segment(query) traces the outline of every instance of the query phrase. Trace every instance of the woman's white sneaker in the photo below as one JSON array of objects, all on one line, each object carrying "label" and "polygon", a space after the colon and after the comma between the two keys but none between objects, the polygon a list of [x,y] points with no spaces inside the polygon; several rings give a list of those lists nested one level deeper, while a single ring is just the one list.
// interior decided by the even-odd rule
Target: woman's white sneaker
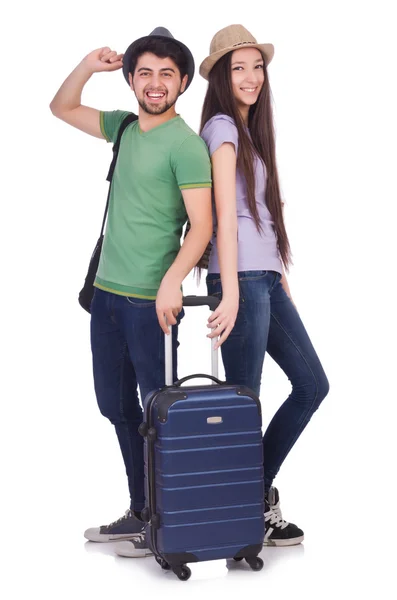
[{"label": "woman's white sneaker", "polygon": [[265,531],[264,546],[290,546],[300,544],[304,539],[304,532],[294,524],[288,522],[283,519],[280,506],[279,494],[277,488],[271,487],[265,501]]}]

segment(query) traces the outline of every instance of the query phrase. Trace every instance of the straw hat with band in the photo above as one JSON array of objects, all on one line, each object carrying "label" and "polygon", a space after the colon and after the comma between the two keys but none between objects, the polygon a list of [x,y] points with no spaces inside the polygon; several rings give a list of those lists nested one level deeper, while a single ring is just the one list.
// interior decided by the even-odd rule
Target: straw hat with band
[{"label": "straw hat with band", "polygon": [[241,48],[251,47],[256,48],[265,56],[266,67],[271,61],[274,54],[274,48],[273,44],[258,44],[256,40],[250,32],[241,25],[235,25],[231,25],[217,32],[213,38],[210,45],[210,55],[201,63],[199,71],[201,76],[208,80],[210,71],[219,59],[228,53]]},{"label": "straw hat with band", "polygon": [[124,54],[123,61],[123,73],[128,85],[129,83],[129,70],[131,65],[131,61],[138,44],[145,40],[155,39],[171,41],[180,48],[184,54],[187,62],[187,71],[188,79],[186,87],[184,91],[188,88],[193,78],[195,69],[194,59],[190,50],[181,42],[175,39],[168,29],[162,27],[157,27],[147,36],[145,36],[136,40],[129,46]]}]

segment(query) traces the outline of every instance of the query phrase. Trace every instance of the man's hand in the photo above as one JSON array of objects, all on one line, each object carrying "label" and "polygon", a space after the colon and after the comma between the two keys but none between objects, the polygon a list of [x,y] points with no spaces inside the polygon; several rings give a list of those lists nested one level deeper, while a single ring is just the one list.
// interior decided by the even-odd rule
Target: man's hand
[{"label": "man's hand", "polygon": [[169,334],[170,332],[167,323],[174,326],[177,322],[176,318],[182,309],[183,303],[181,284],[179,281],[168,279],[166,275],[163,279],[157,294],[156,301],[156,310],[159,323],[165,334]]},{"label": "man's hand", "polygon": [[100,111],[90,107],[81,105],[81,97],[84,86],[93,74],[97,72],[116,71],[122,67],[122,54],[118,54],[114,51],[111,51],[109,47],[104,47],[93,51],[84,58],[67,78],[62,85],[55,96],[50,105],[50,109],[55,116],[86,133],[103,140],[104,138],[100,125]]},{"label": "man's hand", "polygon": [[111,71],[115,71],[122,68],[123,62],[122,63],[123,54],[118,54],[110,49],[109,47],[105,47],[94,50],[90,53],[82,60],[82,64],[87,70],[91,74],[98,72]]}]

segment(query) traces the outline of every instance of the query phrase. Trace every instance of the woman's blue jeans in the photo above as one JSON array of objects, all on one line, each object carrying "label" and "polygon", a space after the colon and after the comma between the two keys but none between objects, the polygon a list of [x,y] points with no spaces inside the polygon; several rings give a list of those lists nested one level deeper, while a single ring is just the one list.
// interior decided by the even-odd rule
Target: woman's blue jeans
[{"label": "woman's blue jeans", "polygon": [[[247,271],[238,273],[240,293],[240,304],[235,326],[221,348],[227,383],[249,386],[259,396],[264,357],[266,351],[285,373],[292,385],[292,392],[276,413],[267,428],[263,437],[265,488],[267,492],[285,459],[329,390],[328,381],[318,357],[296,309],[281,285],[281,274],[271,271]],[[208,274],[207,279],[208,294],[222,298],[222,288],[219,274]]]}]

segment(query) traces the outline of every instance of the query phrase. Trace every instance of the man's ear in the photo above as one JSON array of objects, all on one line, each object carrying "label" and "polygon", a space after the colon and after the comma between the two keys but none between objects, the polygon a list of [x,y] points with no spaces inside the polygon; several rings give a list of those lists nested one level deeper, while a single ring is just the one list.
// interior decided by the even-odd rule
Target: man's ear
[{"label": "man's ear", "polygon": [[186,74],[183,78],[181,84],[180,92],[181,94],[185,91],[187,83],[188,83],[188,75]]},{"label": "man's ear", "polygon": [[131,73],[129,73],[129,77],[128,75],[130,87],[132,91],[134,91],[133,82],[133,78]]}]

